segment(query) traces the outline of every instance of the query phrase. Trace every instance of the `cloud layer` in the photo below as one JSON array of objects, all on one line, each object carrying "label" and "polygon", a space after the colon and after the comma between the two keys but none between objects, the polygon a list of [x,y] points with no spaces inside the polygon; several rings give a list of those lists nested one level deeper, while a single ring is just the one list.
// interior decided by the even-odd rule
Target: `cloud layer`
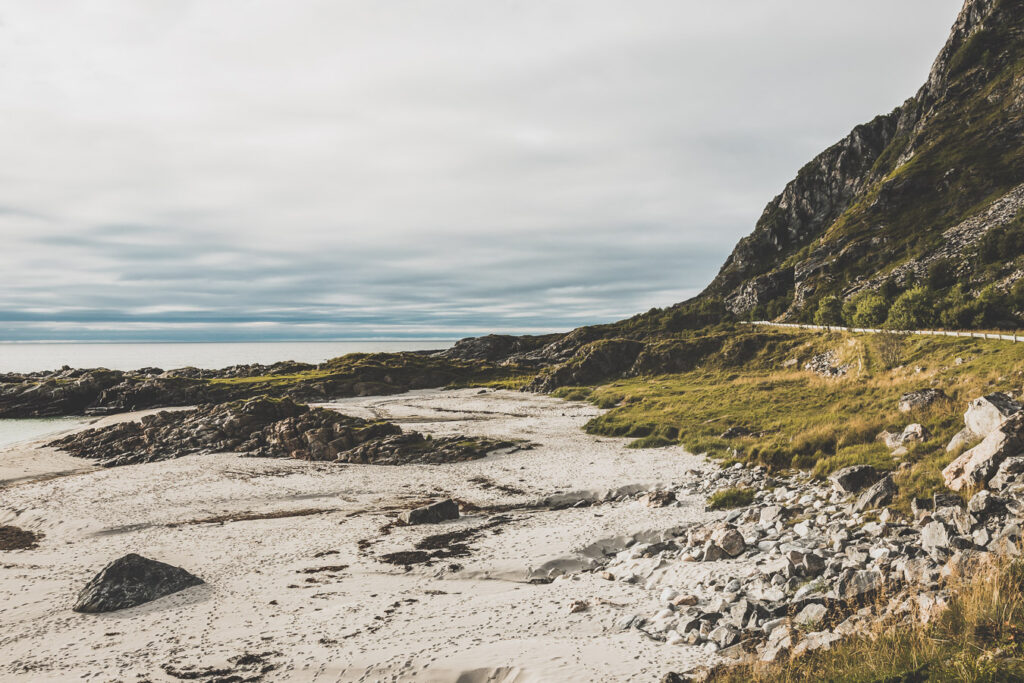
[{"label": "cloud layer", "polygon": [[960,1],[735,0],[726,4],[679,0],[516,2],[512,0],[356,1],[112,0],[84,3],[70,0],[0,9],[0,146],[4,159],[0,189],[0,269],[0,339],[199,339],[449,337],[493,331],[543,331],[614,319],[690,297],[708,283],[736,239],[750,230],[765,204],[805,161],[860,122],[893,108],[920,85],[959,8]]}]

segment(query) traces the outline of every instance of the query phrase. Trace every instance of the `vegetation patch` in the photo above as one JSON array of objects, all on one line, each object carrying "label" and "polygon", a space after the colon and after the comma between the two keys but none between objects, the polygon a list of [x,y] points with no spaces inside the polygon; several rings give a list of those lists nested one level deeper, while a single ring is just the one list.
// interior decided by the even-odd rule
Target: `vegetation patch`
[{"label": "vegetation patch", "polygon": [[707,507],[711,510],[721,510],[737,508],[749,505],[753,502],[755,493],[753,489],[747,488],[734,488],[721,489],[712,494],[708,499]]}]

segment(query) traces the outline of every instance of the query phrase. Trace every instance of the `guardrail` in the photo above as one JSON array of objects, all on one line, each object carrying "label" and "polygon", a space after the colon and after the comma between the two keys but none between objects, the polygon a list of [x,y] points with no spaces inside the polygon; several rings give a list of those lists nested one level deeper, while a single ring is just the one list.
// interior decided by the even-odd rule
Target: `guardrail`
[{"label": "guardrail", "polygon": [[977,332],[960,332],[940,330],[927,330],[897,331],[872,328],[856,328],[840,326],[830,326],[788,323],[779,323],[767,321],[746,321],[741,324],[833,332],[834,331],[844,331],[858,333],[891,333],[905,335],[916,335],[954,337],[973,338],[1019,342],[1024,342],[1024,335],[1012,334],[1001,334]]}]

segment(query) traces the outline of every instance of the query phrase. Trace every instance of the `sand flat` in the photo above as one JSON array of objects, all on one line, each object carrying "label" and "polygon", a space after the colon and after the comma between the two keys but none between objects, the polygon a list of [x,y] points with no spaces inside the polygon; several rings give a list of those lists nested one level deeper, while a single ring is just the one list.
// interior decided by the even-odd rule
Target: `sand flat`
[{"label": "sand flat", "polygon": [[[526,582],[544,568],[586,566],[586,548],[596,541],[713,518],[694,497],[678,507],[646,508],[634,500],[553,511],[528,507],[541,497],[570,492],[596,492],[631,485],[652,489],[682,481],[690,470],[711,466],[679,448],[626,450],[626,440],[589,436],[580,427],[600,411],[593,406],[518,392],[459,390],[414,392],[390,397],[348,399],[327,405],[352,415],[383,417],[421,432],[527,439],[536,446],[465,463],[387,467],[250,458],[229,454],[197,455],[170,461],[86,472],[0,488],[0,524],[13,524],[46,534],[38,550],[0,552],[0,680],[181,680],[167,673],[183,667],[220,666],[242,653],[264,653],[274,667],[262,680],[368,681],[385,680],[649,681],[710,659],[701,648],[657,644],[635,630],[622,632],[612,627],[621,616],[655,611],[657,594],[639,585],[606,581],[586,571],[542,585]],[[200,576],[208,583],[136,608],[104,615],[80,615],[70,610],[78,590],[106,563],[130,551],[175,564]],[[479,505],[510,507],[499,522],[469,542],[471,554],[408,569],[379,561],[383,554],[409,550],[424,536],[494,523],[494,513],[473,513],[447,524],[382,530],[400,508],[442,495]],[[693,565],[678,581],[696,581],[720,567]],[[569,614],[572,599],[603,599],[584,613]],[[38,449],[22,445],[19,458]],[[50,462],[62,472],[67,462]]]}]

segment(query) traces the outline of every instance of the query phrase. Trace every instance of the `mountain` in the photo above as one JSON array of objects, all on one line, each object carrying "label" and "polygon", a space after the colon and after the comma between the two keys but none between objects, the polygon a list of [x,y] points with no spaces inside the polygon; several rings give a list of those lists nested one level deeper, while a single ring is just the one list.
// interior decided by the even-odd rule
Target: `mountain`
[{"label": "mountain", "polygon": [[728,313],[739,318],[764,317],[810,321],[826,296],[848,301],[867,290],[877,291],[888,304],[913,287],[929,288],[934,324],[955,327],[1010,325],[1019,322],[1017,300],[979,317],[972,311],[949,310],[982,293],[993,300],[1010,294],[1013,284],[1022,277],[1024,182],[1024,4],[1018,0],[967,0],[923,87],[900,107],[860,126],[807,164],[764,211],[753,232],[739,242],[700,299],[721,301]]}]

